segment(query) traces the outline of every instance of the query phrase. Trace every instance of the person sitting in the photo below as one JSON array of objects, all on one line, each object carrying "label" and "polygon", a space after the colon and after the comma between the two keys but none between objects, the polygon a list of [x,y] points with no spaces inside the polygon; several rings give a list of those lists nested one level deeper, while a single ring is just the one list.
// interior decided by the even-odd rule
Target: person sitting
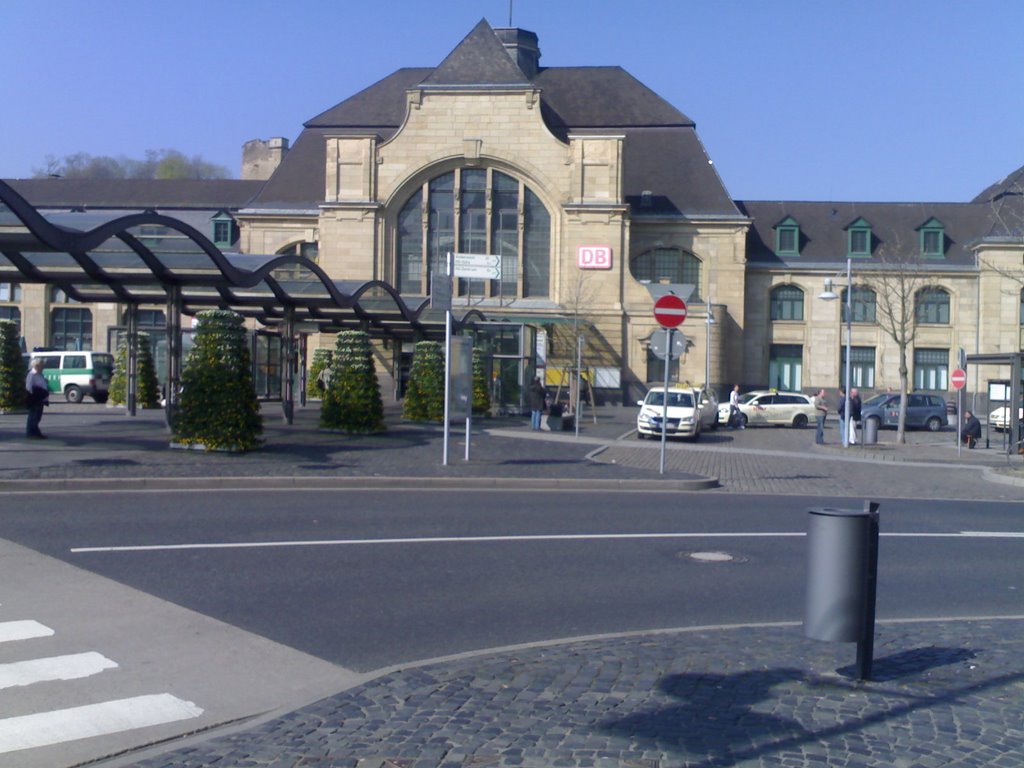
[{"label": "person sitting", "polygon": [[970,410],[966,410],[962,435],[962,441],[971,449],[975,448],[977,441],[981,436],[981,426],[979,421]]}]

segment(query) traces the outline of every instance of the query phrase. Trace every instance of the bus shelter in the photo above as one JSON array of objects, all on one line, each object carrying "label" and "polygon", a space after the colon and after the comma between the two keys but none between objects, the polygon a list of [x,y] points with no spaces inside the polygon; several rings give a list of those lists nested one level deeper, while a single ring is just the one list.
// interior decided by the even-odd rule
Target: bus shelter
[{"label": "bus shelter", "polygon": [[[115,302],[126,307],[128,415],[135,415],[138,353],[138,308],[144,305],[165,305],[168,359],[166,381],[166,418],[170,424],[177,403],[181,372],[181,317],[210,307],[231,310],[281,331],[284,370],[292,371],[304,350],[307,333],[358,329],[400,344],[407,341],[444,338],[445,313],[431,308],[428,296],[404,296],[381,279],[362,282],[332,280],[314,261],[300,255],[268,255],[225,253],[197,229],[180,220],[147,209],[126,215],[91,211],[42,212],[0,180],[0,282],[42,283],[59,287],[67,296],[82,303]],[[294,407],[293,379],[288,374],[283,381],[282,404],[284,419],[291,424]],[[479,310],[467,309],[451,319],[456,330],[483,317]]]}]

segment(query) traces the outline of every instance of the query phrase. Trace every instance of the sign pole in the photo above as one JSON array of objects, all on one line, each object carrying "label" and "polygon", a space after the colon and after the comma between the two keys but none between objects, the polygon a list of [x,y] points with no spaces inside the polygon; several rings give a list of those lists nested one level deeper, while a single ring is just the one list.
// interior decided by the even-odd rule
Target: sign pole
[{"label": "sign pole", "polygon": [[[450,428],[449,417],[451,366],[451,312],[450,304],[445,313],[445,345],[444,374],[445,378],[443,415],[444,420],[443,435],[443,466],[448,466]],[[452,267],[452,255],[450,251],[446,256],[446,269],[447,279],[451,281]]]},{"label": "sign pole", "polygon": [[669,375],[672,359],[672,336],[673,330],[670,326],[665,328],[666,340],[666,354],[663,396],[662,425],[659,472],[663,475],[665,470],[665,460],[667,436],[668,399]]}]

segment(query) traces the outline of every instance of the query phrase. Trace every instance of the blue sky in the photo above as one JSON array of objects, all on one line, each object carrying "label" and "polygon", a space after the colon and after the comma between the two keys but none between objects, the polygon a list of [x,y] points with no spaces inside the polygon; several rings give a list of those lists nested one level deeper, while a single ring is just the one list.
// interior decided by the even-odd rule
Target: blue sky
[{"label": "blue sky", "polygon": [[[649,0],[633,4],[595,0],[513,0],[512,24],[538,33],[544,66],[620,65],[692,119],[730,194],[739,199],[901,201],[964,201],[1024,164],[1024,64],[1020,51],[1024,4],[1018,0],[774,0]],[[0,177],[26,177],[47,158],[80,152],[141,158],[147,149],[173,148],[239,170],[242,143],[252,138],[297,137],[302,123],[400,67],[437,65],[483,17],[496,27],[509,25],[509,0],[377,0],[273,0],[0,0],[0,35],[8,65],[0,82]]]}]

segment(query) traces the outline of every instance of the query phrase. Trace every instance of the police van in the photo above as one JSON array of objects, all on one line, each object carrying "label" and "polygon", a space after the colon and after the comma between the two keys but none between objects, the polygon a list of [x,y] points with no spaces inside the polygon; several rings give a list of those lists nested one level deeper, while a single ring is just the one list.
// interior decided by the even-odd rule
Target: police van
[{"label": "police van", "polygon": [[115,360],[111,354],[86,350],[66,351],[49,350],[33,352],[24,356],[27,367],[35,358],[43,361],[42,375],[45,376],[50,394],[62,394],[69,403],[80,403],[85,396],[90,396],[96,403],[106,403],[107,398]]}]

